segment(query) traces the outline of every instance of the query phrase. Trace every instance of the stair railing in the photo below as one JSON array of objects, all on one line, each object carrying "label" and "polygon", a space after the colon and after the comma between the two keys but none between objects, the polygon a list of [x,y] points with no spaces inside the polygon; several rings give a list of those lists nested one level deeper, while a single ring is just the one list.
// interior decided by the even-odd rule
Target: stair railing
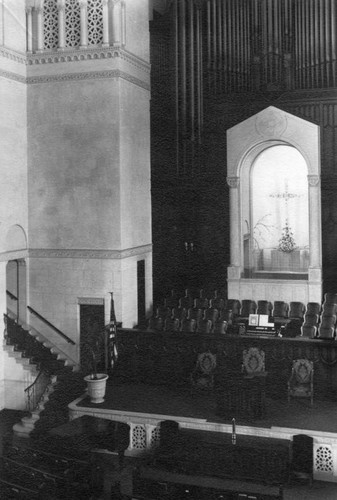
[{"label": "stair railing", "polygon": [[51,382],[51,376],[43,369],[41,369],[37,376],[32,384],[31,384],[24,390],[26,398],[26,407],[27,411],[31,412],[36,409],[37,409],[40,402],[47,389],[48,386]]},{"label": "stair railing", "polygon": [[49,327],[52,329],[59,335],[63,338],[69,343],[73,345],[75,345],[75,342],[60,330],[56,327],[43,316],[32,308],[33,307],[27,306],[27,308],[31,314],[35,315],[37,317],[42,321]]}]

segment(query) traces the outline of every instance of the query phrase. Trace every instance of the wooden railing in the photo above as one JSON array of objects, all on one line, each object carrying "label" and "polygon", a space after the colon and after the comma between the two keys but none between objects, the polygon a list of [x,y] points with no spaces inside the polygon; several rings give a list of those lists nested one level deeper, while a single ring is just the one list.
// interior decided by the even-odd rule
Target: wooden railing
[{"label": "wooden railing", "polygon": [[75,345],[75,342],[55,326],[43,316],[31,307],[27,305],[27,308],[29,312],[37,317],[60,336],[66,340],[69,344]]},{"label": "wooden railing", "polygon": [[8,290],[6,290],[6,293],[9,298],[13,300],[18,301],[18,297],[17,297],[12,293]]}]

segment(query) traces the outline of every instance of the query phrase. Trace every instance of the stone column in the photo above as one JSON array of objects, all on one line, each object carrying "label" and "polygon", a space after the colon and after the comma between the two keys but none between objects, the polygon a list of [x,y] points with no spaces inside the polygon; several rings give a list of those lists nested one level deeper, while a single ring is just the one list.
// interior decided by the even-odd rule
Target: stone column
[{"label": "stone column", "polygon": [[4,45],[4,12],[3,0],[0,0],[0,45]]},{"label": "stone column", "polygon": [[121,42],[124,47],[126,44],[126,6],[125,1],[122,1],[121,4]]},{"label": "stone column", "polygon": [[37,13],[37,51],[43,51],[44,49],[44,37],[43,16],[43,8],[40,6],[36,9]]},{"label": "stone column", "polygon": [[103,14],[103,41],[102,46],[105,47],[109,47],[110,38],[109,37],[109,0],[103,0],[102,4],[103,10],[102,8]]},{"label": "stone column", "polygon": [[319,175],[308,175],[309,193],[309,249],[310,251],[309,256],[310,268],[321,268],[321,233],[320,210],[320,190]]},{"label": "stone column", "polygon": [[[32,8],[30,7],[26,9],[26,16],[27,36],[27,52],[31,53],[33,50],[33,37],[32,16]],[[1,22],[0,21],[1,26],[0,27],[2,38],[3,36],[3,27]],[[0,7],[1,11],[2,9],[2,4]]]},{"label": "stone column", "polygon": [[18,319],[23,326],[27,323],[27,280],[26,261],[23,259],[17,259],[18,286],[17,292],[18,296]]},{"label": "stone column", "polygon": [[121,43],[121,4],[120,0],[113,0],[111,13],[112,11],[112,41],[113,45],[120,45]]},{"label": "stone column", "polygon": [[239,177],[227,177],[227,183],[230,188],[230,257],[231,261],[230,263],[232,267],[241,267],[241,244],[240,223],[240,210],[239,187]]},{"label": "stone column", "polygon": [[58,43],[58,48],[62,51],[65,47],[66,42],[65,41],[65,0],[58,0],[58,34],[59,38]]},{"label": "stone column", "polygon": [[87,0],[79,0],[80,10],[80,31],[81,29],[80,38],[80,48],[87,48],[88,44],[88,40],[87,19]]}]

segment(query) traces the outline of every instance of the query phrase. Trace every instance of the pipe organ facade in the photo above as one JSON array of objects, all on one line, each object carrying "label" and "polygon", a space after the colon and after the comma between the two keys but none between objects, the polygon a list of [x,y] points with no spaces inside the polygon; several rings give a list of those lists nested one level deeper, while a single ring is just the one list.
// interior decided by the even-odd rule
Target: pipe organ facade
[{"label": "pipe organ facade", "polygon": [[[180,250],[178,261],[184,258],[184,243],[187,237],[182,226],[179,233],[179,220],[187,221],[187,225],[194,228],[194,248],[199,250],[199,264],[195,266],[196,282],[200,268],[206,268],[205,261],[219,261],[229,259],[229,191],[224,179],[226,168],[226,131],[240,122],[272,105],[320,126],[320,147],[322,203],[323,272],[326,284],[337,271],[337,227],[331,206],[337,184],[337,165],[335,154],[337,149],[336,48],[337,8],[334,0],[170,0],[166,9],[151,25],[151,33],[157,43],[156,29],[161,25],[161,33],[166,32],[162,42],[169,57],[158,59],[153,53],[152,66],[157,68],[152,76],[153,121],[156,125],[156,101],[161,106],[166,103],[169,119],[165,132],[162,118],[160,127],[154,126],[155,133],[152,138],[154,163],[153,170],[154,185],[167,190],[171,199],[173,190],[162,179],[169,177],[180,193],[172,217],[175,233],[182,240],[174,243]],[[206,276],[213,272],[215,284],[219,287],[227,278],[226,270],[214,264],[211,270],[205,270]],[[164,143],[166,155],[162,154]],[[156,205],[155,193],[152,201]]]}]

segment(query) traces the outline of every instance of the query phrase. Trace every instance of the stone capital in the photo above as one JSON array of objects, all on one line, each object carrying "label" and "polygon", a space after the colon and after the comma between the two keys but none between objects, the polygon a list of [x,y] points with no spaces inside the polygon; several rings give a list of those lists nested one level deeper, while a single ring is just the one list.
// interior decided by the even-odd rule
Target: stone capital
[{"label": "stone capital", "polygon": [[308,180],[309,186],[315,187],[313,186],[318,186],[319,182],[319,176],[317,175],[308,175]]},{"label": "stone capital", "polygon": [[239,186],[239,181],[240,181],[239,177],[227,177],[226,180],[229,187],[234,188],[238,188]]}]

